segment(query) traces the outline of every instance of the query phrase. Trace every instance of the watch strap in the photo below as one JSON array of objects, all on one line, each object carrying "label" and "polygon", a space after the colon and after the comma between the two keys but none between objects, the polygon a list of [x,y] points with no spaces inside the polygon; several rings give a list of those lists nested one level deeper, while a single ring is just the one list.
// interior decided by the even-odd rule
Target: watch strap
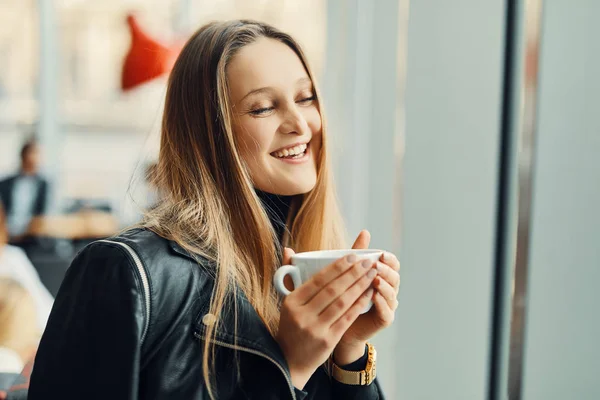
[{"label": "watch strap", "polygon": [[348,371],[337,366],[333,360],[333,356],[330,357],[330,375],[337,381],[344,384],[353,385],[369,385],[376,379],[376,351],[373,345],[367,343],[367,364],[364,370],[360,371]]}]

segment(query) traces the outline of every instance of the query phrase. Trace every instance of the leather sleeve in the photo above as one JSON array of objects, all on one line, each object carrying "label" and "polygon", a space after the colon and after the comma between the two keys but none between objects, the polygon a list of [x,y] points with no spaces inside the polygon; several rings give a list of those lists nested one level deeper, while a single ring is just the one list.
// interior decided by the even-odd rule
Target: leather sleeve
[{"label": "leather sleeve", "polygon": [[[386,400],[377,379],[369,386],[364,386],[346,385],[336,381],[328,375],[324,368],[319,368],[313,375],[302,392],[306,398],[324,400]],[[299,400],[305,397],[298,396]]]},{"label": "leather sleeve", "polygon": [[125,250],[113,244],[97,242],[84,249],[75,259],[68,270],[58,293],[37,353],[29,387],[29,400],[44,400],[50,398],[58,398],[68,400],[95,399],[138,400],[138,392],[141,349],[141,338],[146,316],[144,293],[136,266]]},{"label": "leather sleeve", "polygon": [[333,400],[384,400],[384,397],[377,379],[367,386],[346,385],[332,379],[333,391]]}]

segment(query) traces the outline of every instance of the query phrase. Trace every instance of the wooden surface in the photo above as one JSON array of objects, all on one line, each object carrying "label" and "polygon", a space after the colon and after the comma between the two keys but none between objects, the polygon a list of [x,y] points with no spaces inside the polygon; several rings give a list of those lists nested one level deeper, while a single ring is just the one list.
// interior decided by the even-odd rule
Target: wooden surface
[{"label": "wooden surface", "polygon": [[82,211],[82,212],[66,215],[61,215],[39,216],[32,219],[28,232],[28,236],[37,236],[61,238],[75,239],[94,238],[110,236],[118,231],[118,223],[115,217],[108,213],[96,211]]}]

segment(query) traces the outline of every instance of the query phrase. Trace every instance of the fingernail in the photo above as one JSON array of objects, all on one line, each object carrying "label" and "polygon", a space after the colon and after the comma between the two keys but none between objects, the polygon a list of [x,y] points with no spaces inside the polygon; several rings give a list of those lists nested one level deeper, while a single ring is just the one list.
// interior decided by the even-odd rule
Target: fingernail
[{"label": "fingernail", "polygon": [[367,259],[366,259],[361,262],[361,266],[364,268],[368,268],[372,265],[372,261],[371,261]]},{"label": "fingernail", "polygon": [[393,256],[392,254],[388,252],[384,252],[383,256],[384,260],[384,261],[389,262],[393,260]]},{"label": "fingernail", "polygon": [[383,272],[384,268],[385,268],[384,265],[385,264],[377,263],[376,269],[380,272]]},{"label": "fingernail", "polygon": [[354,254],[350,254],[346,256],[346,261],[351,264],[355,262],[357,259],[356,255]]},{"label": "fingernail", "polygon": [[370,278],[374,278],[376,276],[377,272],[377,270],[375,269],[371,269],[367,274],[368,277]]}]

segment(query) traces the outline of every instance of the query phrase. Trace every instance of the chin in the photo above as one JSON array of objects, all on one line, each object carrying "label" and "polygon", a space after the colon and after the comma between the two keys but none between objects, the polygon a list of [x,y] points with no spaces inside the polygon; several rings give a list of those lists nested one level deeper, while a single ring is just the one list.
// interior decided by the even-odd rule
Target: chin
[{"label": "chin", "polygon": [[305,194],[313,190],[316,185],[316,177],[315,179],[307,180],[304,182],[286,182],[282,183],[270,188],[270,190],[260,189],[273,194],[284,196],[289,196],[300,195]]},{"label": "chin", "polygon": [[315,183],[308,185],[295,185],[292,187],[286,188],[286,190],[282,190],[281,196],[282,195],[289,196],[298,195],[302,195],[308,193],[314,189],[315,185]]}]

